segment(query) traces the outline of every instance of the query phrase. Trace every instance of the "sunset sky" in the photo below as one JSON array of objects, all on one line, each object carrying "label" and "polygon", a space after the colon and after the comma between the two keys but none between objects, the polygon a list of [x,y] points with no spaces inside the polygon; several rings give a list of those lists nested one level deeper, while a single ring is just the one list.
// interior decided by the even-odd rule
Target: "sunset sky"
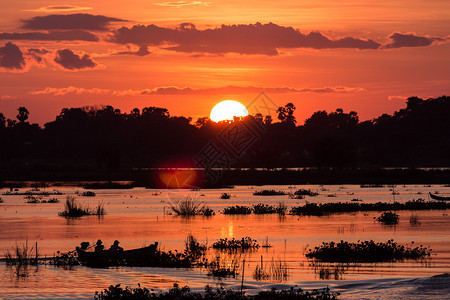
[{"label": "sunset sky", "polygon": [[391,113],[405,105],[408,96],[433,97],[450,94],[450,0],[333,1],[329,0],[246,1],[228,0],[194,1],[135,0],[103,1],[64,1],[18,0],[0,2],[0,110],[9,118],[15,118],[18,106],[26,106],[30,112],[30,121],[43,124],[54,119],[64,107],[77,107],[89,105],[111,105],[127,113],[135,107],[158,106],[167,108],[172,115],[190,116],[194,119],[208,115],[215,104],[226,99],[238,100],[247,106],[262,90],[279,106],[292,102],[297,106],[296,116],[300,124],[315,111],[324,109],[330,111],[340,108],[358,111],[361,120],[367,120],[385,113]]}]

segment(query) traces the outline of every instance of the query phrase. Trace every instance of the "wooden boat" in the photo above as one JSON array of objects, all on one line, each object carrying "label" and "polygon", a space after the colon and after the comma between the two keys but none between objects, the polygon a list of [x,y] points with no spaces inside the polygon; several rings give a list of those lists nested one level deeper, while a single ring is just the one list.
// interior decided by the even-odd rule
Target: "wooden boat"
[{"label": "wooden boat", "polygon": [[78,255],[78,259],[82,265],[93,267],[123,266],[139,266],[144,265],[148,262],[152,260],[157,250],[158,242],[156,242],[146,247],[135,249],[120,251],[116,251],[104,250],[100,252],[96,252],[88,251],[84,250],[79,247],[76,247],[76,251]]},{"label": "wooden boat", "polygon": [[435,200],[444,201],[450,201],[450,197],[438,196],[433,194],[432,195],[430,191],[429,193],[430,197]]}]

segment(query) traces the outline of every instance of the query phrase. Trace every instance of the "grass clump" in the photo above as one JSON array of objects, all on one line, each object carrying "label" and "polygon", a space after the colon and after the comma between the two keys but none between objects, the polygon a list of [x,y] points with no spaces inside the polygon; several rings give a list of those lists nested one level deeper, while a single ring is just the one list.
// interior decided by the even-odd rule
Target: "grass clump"
[{"label": "grass clump", "polygon": [[398,224],[399,216],[397,213],[389,211],[390,212],[383,212],[380,216],[376,218],[376,221],[388,225],[394,225]]},{"label": "grass clump", "polygon": [[237,275],[239,275],[238,271],[240,267],[239,260],[240,262],[240,256],[236,255],[232,257],[223,257],[219,255],[216,259],[205,265],[208,271],[208,275],[211,276],[221,278],[229,277],[230,278],[236,278]]},{"label": "grass clump", "polygon": [[309,249],[309,253],[305,254],[307,258],[315,259],[319,261],[336,262],[376,262],[395,261],[407,259],[418,259],[430,256],[431,250],[430,248],[421,246],[413,248],[398,244],[392,240],[377,243],[372,240],[354,243],[345,242],[341,240],[339,243],[331,242],[329,243],[323,242],[321,246],[317,247],[313,250]]},{"label": "grass clump", "polygon": [[170,208],[172,212],[176,215],[181,216],[194,216],[199,215],[210,216],[214,215],[214,211],[209,208],[205,206],[204,202],[196,200],[191,197],[186,197],[181,200],[175,201],[174,203],[170,203]]},{"label": "grass clump", "polygon": [[197,240],[193,235],[189,234],[185,241],[185,253],[186,253],[196,259],[201,258],[199,257],[204,256],[208,246],[200,244]]},{"label": "grass clump", "polygon": [[256,191],[252,194],[254,195],[257,196],[276,196],[287,195],[287,193],[283,191],[276,190],[270,189],[272,190],[266,190]]},{"label": "grass clump", "polygon": [[259,248],[259,245],[258,245],[256,240],[254,240],[249,237],[244,237],[240,239],[231,238],[233,239],[229,240],[226,238],[222,238],[215,242],[212,247],[215,249],[228,250],[238,250],[236,249],[243,250],[254,249]]},{"label": "grass clump", "polygon": [[246,295],[244,291],[236,291],[231,289],[227,289],[222,285],[214,288],[207,284],[204,293],[199,293],[191,292],[191,289],[187,286],[180,287],[177,283],[173,283],[173,287],[166,292],[160,292],[156,293],[153,289],[142,288],[139,283],[137,288],[126,287],[125,289],[118,284],[114,286],[112,285],[100,292],[95,292],[94,300],[111,300],[115,299],[132,300],[163,299],[210,300],[221,299],[219,300],[234,299],[253,300],[272,299],[285,300],[298,299],[307,300],[318,299],[329,300],[337,299],[339,293],[330,291],[328,287],[323,289],[309,291],[305,291],[295,286],[289,289],[279,290],[273,288],[269,291],[262,291],[255,295]]},{"label": "grass clump", "polygon": [[240,214],[244,215],[251,214],[252,210],[250,207],[236,205],[234,206],[224,208],[223,213],[224,214],[229,214],[231,215],[236,214]]},{"label": "grass clump", "polygon": [[67,196],[66,200],[64,204],[64,210],[61,212],[59,212],[59,215],[65,217],[69,217],[73,218],[80,217],[88,215],[96,215],[101,216],[106,214],[106,212],[103,204],[99,204],[96,208],[97,209],[91,210],[87,205],[86,207],[77,201],[75,197],[71,196]]}]

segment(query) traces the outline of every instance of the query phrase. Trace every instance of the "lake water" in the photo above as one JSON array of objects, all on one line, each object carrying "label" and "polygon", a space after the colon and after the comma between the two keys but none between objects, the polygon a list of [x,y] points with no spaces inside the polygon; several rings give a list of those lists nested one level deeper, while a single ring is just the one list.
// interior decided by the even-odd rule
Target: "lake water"
[{"label": "lake water", "polygon": [[[27,204],[24,196],[2,195],[4,202],[0,204],[0,256],[17,243],[28,241],[31,246],[37,241],[40,256],[53,256],[57,251],[68,252],[85,240],[93,244],[100,238],[108,248],[116,238],[125,249],[137,248],[158,241],[162,250],[184,250],[186,237],[191,233],[200,242],[210,246],[220,238],[240,238],[248,236],[256,240],[260,245],[268,242],[272,247],[259,249],[237,255],[227,255],[210,249],[208,254],[211,259],[219,255],[226,260],[236,259],[240,262],[240,275],[234,279],[219,279],[208,276],[206,271],[201,269],[125,268],[96,269],[79,266],[67,269],[46,265],[29,268],[27,277],[18,277],[12,268],[0,262],[0,299],[92,299],[95,292],[117,283],[134,286],[138,283],[148,288],[167,289],[175,282],[192,287],[196,291],[203,290],[205,285],[221,282],[232,288],[240,288],[243,260],[244,264],[244,285],[249,293],[276,286],[281,287],[296,285],[305,289],[328,287],[341,293],[341,299],[362,298],[373,299],[389,297],[444,299],[450,294],[450,278],[446,275],[450,270],[450,221],[447,211],[400,211],[399,225],[386,226],[374,221],[380,212],[334,214],[329,216],[311,217],[260,215],[231,216],[219,213],[223,208],[231,205],[274,204],[282,201],[290,208],[295,205],[304,204],[305,200],[291,199],[287,196],[253,196],[254,190],[273,189],[293,192],[300,188],[304,188],[319,192],[319,197],[305,197],[309,202],[342,202],[357,198],[367,203],[396,201],[401,202],[421,198],[428,200],[428,192],[450,195],[450,188],[439,185],[399,185],[394,187],[362,188],[358,185],[301,185],[295,186],[237,186],[231,189],[177,190],[164,190],[137,188],[130,190],[96,190],[96,197],[84,197],[77,195],[85,190],[79,187],[50,187],[46,191],[58,190],[64,194],[50,197],[60,199],[61,203]],[[431,257],[423,260],[388,263],[349,265],[344,267],[337,277],[333,274],[327,278],[320,278],[319,269],[335,270],[332,264],[313,265],[304,255],[307,250],[325,242],[345,240],[351,242],[371,239],[382,242],[392,239],[401,244],[430,246],[433,250]],[[104,203],[107,213],[104,217],[91,216],[74,219],[67,219],[57,216],[67,195],[74,195],[84,204],[94,207],[99,203]],[[187,196],[200,200],[216,212],[215,216],[186,218],[169,215],[169,204]],[[253,276],[256,266],[261,260],[268,265],[272,260],[285,262],[290,271],[287,280],[270,280],[258,281]],[[224,192],[231,193],[231,199],[223,200],[219,195]],[[410,223],[411,214],[419,216],[419,223]]]}]

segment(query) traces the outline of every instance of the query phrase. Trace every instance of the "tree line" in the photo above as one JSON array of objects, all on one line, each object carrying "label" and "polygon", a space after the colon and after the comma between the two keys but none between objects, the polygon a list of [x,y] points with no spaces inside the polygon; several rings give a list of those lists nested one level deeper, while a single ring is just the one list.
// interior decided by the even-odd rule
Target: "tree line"
[{"label": "tree line", "polygon": [[[206,117],[195,120],[181,116],[171,116],[167,109],[156,107],[135,108],[127,114],[110,106],[98,107],[64,108],[56,118],[42,127],[28,122],[29,112],[25,107],[19,107],[16,120],[7,119],[0,112],[0,164],[3,177],[8,177],[8,173],[42,168],[73,170],[103,170],[110,173],[145,167],[159,167],[169,162],[187,162],[200,153],[208,143],[222,133],[231,124],[227,122],[215,123]],[[288,167],[450,167],[450,139],[448,132],[450,125],[450,97],[443,97],[424,99],[413,97],[407,98],[406,107],[390,115],[386,114],[364,122],[359,121],[357,112],[338,109],[334,112],[316,111],[302,125],[298,125],[294,115],[295,106],[290,102],[277,110],[277,120],[258,114],[235,120],[244,124],[257,124],[263,129],[244,153],[233,160],[232,167],[261,167],[265,168]]]}]

